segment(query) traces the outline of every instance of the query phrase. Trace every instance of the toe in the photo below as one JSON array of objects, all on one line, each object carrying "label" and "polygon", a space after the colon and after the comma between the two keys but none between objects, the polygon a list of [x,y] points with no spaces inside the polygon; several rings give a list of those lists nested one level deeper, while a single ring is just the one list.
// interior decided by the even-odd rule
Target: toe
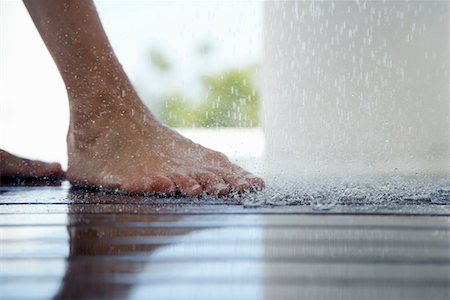
[{"label": "toe", "polygon": [[153,193],[165,195],[174,195],[177,189],[175,183],[167,177],[162,175],[148,175],[136,181],[131,181],[131,180],[126,183],[122,185],[121,189],[126,192],[133,193]]},{"label": "toe", "polygon": [[199,172],[194,175],[197,180],[204,188],[209,194],[223,196],[228,194],[230,190],[230,188],[222,178],[215,174],[211,172]]},{"label": "toe", "polygon": [[250,190],[250,184],[246,179],[244,176],[237,174],[229,173],[225,173],[221,172],[220,175],[224,180],[231,188],[233,191],[238,192],[244,192]]},{"label": "toe", "polygon": [[62,169],[61,165],[58,163],[49,163],[47,167],[48,173],[50,176],[57,177],[61,178],[64,177],[64,172]]},{"label": "toe", "polygon": [[253,190],[260,190],[264,189],[265,185],[264,180],[259,177],[258,177],[236,165],[233,165],[232,170],[233,170],[233,174],[236,174],[245,179],[250,185],[250,189]]},{"label": "toe", "polygon": [[58,177],[60,178],[64,177],[64,173],[59,163],[49,163],[38,161],[24,160],[21,165],[20,174],[21,176],[38,178],[42,178],[42,179]]},{"label": "toe", "polygon": [[198,196],[202,194],[203,190],[202,186],[196,180],[191,177],[176,173],[174,173],[170,175],[170,177],[175,183],[179,191],[184,195],[191,196],[191,197]]},{"label": "toe", "polygon": [[146,182],[146,189],[147,189],[151,192],[153,192],[161,194],[171,195],[175,194],[176,190],[176,186],[174,182],[167,177],[162,175],[156,175],[149,177],[147,181]]},{"label": "toe", "polygon": [[260,190],[264,189],[265,185],[265,183],[263,179],[252,174],[248,172],[246,172],[245,171],[244,176],[249,183],[252,189]]}]

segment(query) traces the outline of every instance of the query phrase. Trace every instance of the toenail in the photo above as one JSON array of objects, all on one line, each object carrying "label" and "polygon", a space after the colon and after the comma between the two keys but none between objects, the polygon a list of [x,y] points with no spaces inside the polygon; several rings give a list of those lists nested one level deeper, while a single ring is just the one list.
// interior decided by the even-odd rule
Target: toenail
[{"label": "toenail", "polygon": [[202,185],[196,184],[192,186],[191,189],[192,190],[196,190],[202,187],[200,186]]},{"label": "toenail", "polygon": [[219,191],[221,191],[227,189],[228,189],[228,185],[221,183],[219,183],[214,186],[216,190],[217,189]]},{"label": "toenail", "polygon": [[241,186],[244,185],[248,185],[248,182],[244,179],[240,178],[242,179],[240,179],[237,181],[237,185]]}]

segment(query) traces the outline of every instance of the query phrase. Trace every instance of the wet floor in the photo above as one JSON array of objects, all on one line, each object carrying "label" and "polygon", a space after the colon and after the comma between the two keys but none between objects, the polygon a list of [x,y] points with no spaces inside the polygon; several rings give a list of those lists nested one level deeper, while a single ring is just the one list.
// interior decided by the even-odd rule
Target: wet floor
[{"label": "wet floor", "polygon": [[240,198],[226,199],[203,198],[198,200],[123,196],[69,189],[67,184],[60,187],[2,187],[0,203],[0,299],[113,299],[334,299],[450,299],[450,205],[412,205],[395,209],[360,210],[350,206],[338,206],[328,211],[318,212],[307,205],[267,207],[246,207]]}]

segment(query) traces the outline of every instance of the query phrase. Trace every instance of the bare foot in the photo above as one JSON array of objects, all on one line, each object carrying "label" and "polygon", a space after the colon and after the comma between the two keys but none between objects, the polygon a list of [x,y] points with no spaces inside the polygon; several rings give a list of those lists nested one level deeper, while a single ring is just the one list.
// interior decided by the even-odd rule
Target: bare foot
[{"label": "bare foot", "polygon": [[112,49],[92,1],[31,1],[24,2],[37,28],[56,63],[68,91],[70,111],[70,127],[68,135],[68,156],[69,160],[67,178],[74,184],[84,185],[136,193],[161,193],[171,195],[179,192],[191,196],[199,195],[204,192],[216,195],[225,195],[233,191],[240,192],[264,187],[263,181],[233,164],[223,155],[194,143],[159,123],[141,101],[137,95]]},{"label": "bare foot", "polygon": [[0,182],[9,184],[14,183],[26,184],[38,181],[45,181],[50,182],[64,178],[64,173],[59,163],[48,163],[21,158],[3,150],[0,150]]},{"label": "bare foot", "polygon": [[[69,160],[67,178],[74,184],[84,185],[135,193],[159,193],[169,195],[179,193],[189,196],[196,196],[205,193],[216,195],[226,195],[230,193],[263,189],[264,181],[232,163],[223,154],[203,147],[193,142],[158,122],[130,87],[127,92],[111,89],[97,95],[99,101],[90,101],[101,104],[100,99],[107,99],[107,106],[98,108],[98,113],[92,113],[88,116],[72,111],[72,120],[68,136]],[[111,103],[125,103],[117,106]]]}]

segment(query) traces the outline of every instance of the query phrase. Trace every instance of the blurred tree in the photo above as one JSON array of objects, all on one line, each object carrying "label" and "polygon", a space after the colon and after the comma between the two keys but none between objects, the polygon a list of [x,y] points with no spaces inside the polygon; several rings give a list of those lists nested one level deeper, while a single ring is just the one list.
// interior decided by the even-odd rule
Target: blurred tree
[{"label": "blurred tree", "polygon": [[163,97],[161,103],[161,107],[156,111],[160,113],[157,116],[166,124],[171,127],[191,127],[195,126],[197,119],[197,113],[198,113],[191,103],[185,101],[181,94],[175,92],[175,94]]},{"label": "blurred tree", "polygon": [[259,126],[259,96],[256,90],[255,83],[256,66],[250,66],[243,69],[232,69],[216,74],[208,75],[203,77],[202,81],[208,93],[206,100],[195,108],[190,101],[184,101],[180,94],[163,97],[162,106],[160,110],[160,118],[168,125],[172,127],[253,127]]},{"label": "blurred tree", "polygon": [[254,81],[256,68],[254,66],[244,69],[231,69],[219,74],[204,76],[203,81],[209,92],[209,96],[207,100],[203,105],[198,109],[205,112],[205,117],[198,120],[200,126],[209,127],[251,127],[258,126],[258,96],[256,92]]},{"label": "blurred tree", "polygon": [[212,44],[207,41],[203,41],[205,42],[200,43],[197,48],[197,53],[201,56],[207,56],[212,53],[213,48]]},{"label": "blurred tree", "polygon": [[161,72],[167,72],[171,70],[171,65],[169,61],[165,55],[160,51],[156,49],[151,49],[149,52],[149,56],[151,64]]},{"label": "blurred tree", "polygon": [[[255,80],[257,69],[257,65],[250,65],[243,68],[232,68],[218,73],[206,75],[199,78],[207,94],[206,98],[199,104],[193,105],[199,101],[192,101],[192,99],[186,99],[182,92],[175,91],[162,96],[152,95],[147,96],[154,99],[159,98],[159,102],[149,101],[148,104],[157,117],[171,127],[255,127],[259,125],[259,96],[257,92]],[[163,74],[170,75],[165,80],[172,80],[172,65],[168,57],[161,51],[157,48],[153,48],[148,51],[151,65],[160,75]],[[213,50],[213,46],[209,42],[205,41],[196,48],[197,53],[204,59],[210,56]],[[141,86],[145,95],[145,89]]]}]

